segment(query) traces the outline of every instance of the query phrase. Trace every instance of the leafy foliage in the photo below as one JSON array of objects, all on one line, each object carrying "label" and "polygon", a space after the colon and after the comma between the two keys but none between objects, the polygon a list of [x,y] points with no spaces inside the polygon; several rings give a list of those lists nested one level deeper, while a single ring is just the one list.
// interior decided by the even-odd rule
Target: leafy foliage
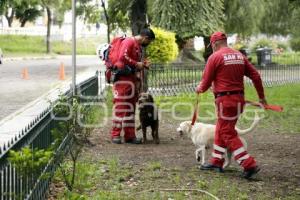
[{"label": "leafy foliage", "polygon": [[299,35],[300,29],[300,19],[299,21],[300,15],[300,1],[296,0],[275,0],[277,1],[270,0],[266,0],[259,3],[266,8],[264,14],[263,18],[260,23],[260,28],[261,32],[271,35],[289,35],[287,34]]},{"label": "leafy foliage", "polygon": [[258,32],[259,30],[259,26],[262,20],[265,20],[264,15],[265,10],[264,1],[258,0],[224,0],[224,4],[225,24],[224,22],[225,27],[225,31],[228,33],[237,33],[243,36],[243,37],[252,35],[253,34]]},{"label": "leafy foliage", "polygon": [[290,41],[291,48],[295,51],[300,51],[300,37],[293,37]]},{"label": "leafy foliage", "polygon": [[[53,108],[53,112],[55,116],[59,119],[58,126],[52,130],[52,135],[54,136],[55,140],[53,148],[56,149],[61,142],[66,138],[70,138],[70,143],[68,149],[67,154],[70,158],[70,165],[66,165],[63,161],[65,157],[65,152],[58,152],[56,155],[56,159],[59,166],[60,171],[63,177],[65,183],[69,191],[72,191],[75,183],[76,175],[77,161],[80,154],[84,145],[91,144],[91,143],[88,139],[94,127],[86,126],[86,123],[94,125],[98,122],[99,118],[95,113],[94,107],[85,106],[84,104],[80,104],[79,98],[75,97],[69,98],[63,95],[61,95],[57,103],[52,104]],[[80,124],[79,119],[81,122]]]},{"label": "leafy foliage", "polygon": [[121,0],[123,1],[115,0],[109,0],[108,3],[108,10],[109,20],[112,30],[117,30],[115,29],[119,28],[124,31],[128,30],[127,29],[130,25],[129,18],[129,14],[128,10],[130,9],[131,1],[132,0]]},{"label": "leafy foliage", "polygon": [[[24,181],[36,177],[35,173],[40,171],[49,161],[52,157],[54,153],[50,150],[38,149],[33,149],[29,147],[25,147],[18,151],[10,150],[8,160],[12,165],[20,176],[21,180]],[[25,197],[25,193],[24,191],[17,194],[12,194],[12,195],[17,197],[17,199],[24,199]],[[50,175],[46,173],[40,178],[45,178]]]},{"label": "leafy foliage", "polygon": [[10,150],[9,155],[8,161],[12,163],[16,170],[23,176],[27,176],[27,175],[32,173],[37,170],[39,170],[42,166],[46,165],[52,156],[53,152],[51,151],[46,150],[42,149],[38,150],[39,149],[32,150],[32,149],[28,147],[24,147],[19,151]]},{"label": "leafy foliage", "polygon": [[252,47],[252,52],[256,52],[256,49],[259,48],[267,47],[270,48],[274,49],[278,46],[271,40],[266,38],[263,38],[255,42],[253,46]]},{"label": "leafy foliage", "polygon": [[156,38],[147,48],[147,54],[152,62],[157,63],[165,63],[169,62],[173,60],[177,57],[178,53],[178,48],[176,42],[175,35],[174,33],[157,28],[152,28],[156,36]]},{"label": "leafy foliage", "polygon": [[193,38],[195,36],[209,36],[213,32],[217,30],[222,29],[224,16],[223,13],[223,0],[200,1],[196,0],[183,0],[179,1],[167,0],[155,0],[153,7],[153,24],[158,27],[175,32],[180,38],[185,39]]}]

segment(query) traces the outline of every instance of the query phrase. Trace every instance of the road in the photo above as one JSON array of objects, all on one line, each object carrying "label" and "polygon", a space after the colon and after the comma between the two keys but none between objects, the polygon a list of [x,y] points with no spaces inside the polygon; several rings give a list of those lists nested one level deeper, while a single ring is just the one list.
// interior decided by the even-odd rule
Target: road
[{"label": "road", "polygon": [[[29,60],[7,61],[0,65],[0,120],[4,118],[8,115],[16,111],[58,85],[64,83],[64,81],[59,80],[59,69],[62,62],[64,63],[65,69],[66,81],[72,77],[71,56],[59,56],[53,59],[37,60]],[[95,71],[100,68],[100,60],[95,56],[77,56],[77,72],[81,73],[85,71]],[[27,68],[28,70],[29,79],[27,80],[22,79],[22,72],[23,68]]]}]

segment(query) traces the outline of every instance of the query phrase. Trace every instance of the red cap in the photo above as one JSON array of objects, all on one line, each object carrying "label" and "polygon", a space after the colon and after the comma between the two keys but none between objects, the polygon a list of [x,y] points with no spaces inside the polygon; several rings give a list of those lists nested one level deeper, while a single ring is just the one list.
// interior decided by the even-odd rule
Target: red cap
[{"label": "red cap", "polygon": [[223,40],[227,39],[227,37],[225,33],[221,32],[216,32],[212,34],[210,38],[210,44],[207,46],[211,46],[210,45],[215,43],[215,42],[219,40]]}]

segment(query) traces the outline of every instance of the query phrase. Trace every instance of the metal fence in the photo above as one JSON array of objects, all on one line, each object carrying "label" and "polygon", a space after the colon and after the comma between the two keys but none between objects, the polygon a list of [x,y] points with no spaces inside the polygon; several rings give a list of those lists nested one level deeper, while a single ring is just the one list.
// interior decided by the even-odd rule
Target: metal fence
[{"label": "metal fence", "polygon": [[[10,200],[19,199],[20,195],[25,196],[25,199],[36,200],[45,199],[46,191],[48,190],[51,178],[56,168],[55,160],[51,159],[47,165],[38,170],[30,172],[25,176],[21,176],[8,160],[9,150],[19,150],[27,145],[32,149],[47,149],[52,144],[54,139],[51,133],[51,130],[58,125],[58,121],[54,120],[51,115],[52,108],[48,107],[19,133],[17,137],[16,137],[6,145],[0,148],[0,200]],[[84,101],[91,100],[94,95],[94,97],[98,95],[98,77],[97,75],[77,85],[77,92],[82,95]],[[65,138],[55,152],[64,151],[68,144],[68,138]],[[71,98],[71,91],[67,91],[65,95]],[[44,176],[45,174],[49,174],[49,176]],[[97,98],[94,98],[95,101]]]},{"label": "metal fence", "polygon": [[[196,86],[198,85],[201,79],[204,68],[204,64],[198,64],[193,65],[189,64],[182,64],[178,65],[155,65],[149,70],[148,75],[148,79],[147,83],[149,92],[154,95],[164,95],[171,96],[176,95],[179,93],[187,93],[195,91]],[[264,86],[269,87],[287,84],[300,82],[300,65],[283,65],[273,64],[266,67],[258,66],[257,68],[262,78]],[[251,85],[252,85],[251,79],[245,78],[245,83]]]}]

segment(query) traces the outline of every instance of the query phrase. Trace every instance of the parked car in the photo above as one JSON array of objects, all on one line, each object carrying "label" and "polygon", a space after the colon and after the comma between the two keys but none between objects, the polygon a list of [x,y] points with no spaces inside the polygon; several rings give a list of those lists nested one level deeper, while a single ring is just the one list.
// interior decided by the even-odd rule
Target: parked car
[{"label": "parked car", "polygon": [[3,62],[3,53],[1,47],[0,49],[0,64],[4,63]]}]

